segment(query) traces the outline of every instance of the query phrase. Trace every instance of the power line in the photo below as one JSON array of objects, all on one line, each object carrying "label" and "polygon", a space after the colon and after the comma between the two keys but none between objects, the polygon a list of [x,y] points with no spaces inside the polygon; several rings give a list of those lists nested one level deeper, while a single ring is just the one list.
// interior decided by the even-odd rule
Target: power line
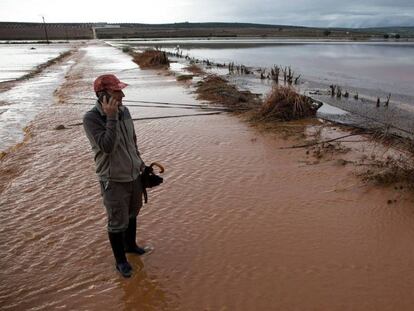
[{"label": "power line", "polygon": [[49,44],[49,42],[47,30],[44,16],[42,16],[44,28],[45,35],[47,44]]}]

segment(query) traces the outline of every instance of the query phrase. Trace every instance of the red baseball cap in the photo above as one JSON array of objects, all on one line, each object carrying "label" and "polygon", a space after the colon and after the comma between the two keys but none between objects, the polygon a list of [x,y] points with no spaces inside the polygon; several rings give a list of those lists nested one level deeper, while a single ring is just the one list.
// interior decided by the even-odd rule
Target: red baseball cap
[{"label": "red baseball cap", "polygon": [[117,91],[121,90],[127,86],[129,85],[125,83],[120,81],[115,75],[111,74],[106,74],[100,76],[95,79],[94,84],[94,91],[97,92],[106,90]]}]

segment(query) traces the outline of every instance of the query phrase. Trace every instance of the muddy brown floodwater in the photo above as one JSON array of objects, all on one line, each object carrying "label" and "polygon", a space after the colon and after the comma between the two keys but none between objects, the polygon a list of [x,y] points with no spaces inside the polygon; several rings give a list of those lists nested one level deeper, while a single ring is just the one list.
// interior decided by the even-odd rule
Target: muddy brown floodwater
[{"label": "muddy brown floodwater", "polygon": [[[48,309],[101,310],[411,310],[414,303],[414,219],[413,198],[408,192],[365,185],[353,175],[353,167],[336,165],[331,161],[307,166],[303,149],[278,149],[294,143],[275,135],[259,133],[235,117],[227,114],[141,121],[136,122],[138,142],[145,161],[159,161],[166,166],[165,184],[149,193],[149,202],[139,215],[138,238],[142,244],[153,246],[153,252],[142,257],[128,256],[134,270],[132,279],[123,279],[116,273],[106,233],[105,212],[101,202],[90,146],[80,126],[56,132],[55,125],[78,123],[88,106],[70,104],[84,102],[79,98],[92,96],[91,83],[98,74],[111,71],[131,85],[126,90],[126,98],[196,104],[190,90],[176,83],[175,78],[137,69],[126,53],[98,43],[91,43],[72,56],[75,62],[67,74],[66,81],[56,93],[55,104],[39,115],[30,127],[31,139],[0,161],[1,182],[0,213],[2,224],[0,228],[1,265],[0,304],[3,310]],[[133,117],[195,113],[190,110],[130,107]],[[396,203],[386,204],[389,199],[397,199]]]}]

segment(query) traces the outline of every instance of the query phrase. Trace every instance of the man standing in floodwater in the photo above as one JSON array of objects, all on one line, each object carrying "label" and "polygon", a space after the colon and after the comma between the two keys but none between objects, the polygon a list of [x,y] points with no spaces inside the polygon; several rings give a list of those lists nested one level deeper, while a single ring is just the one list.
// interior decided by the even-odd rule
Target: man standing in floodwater
[{"label": "man standing in floodwater", "polygon": [[136,244],[136,227],[137,217],[142,205],[142,186],[140,174],[145,169],[145,165],[140,156],[136,141],[136,136],[132,119],[128,109],[122,105],[123,90],[128,84],[121,82],[115,75],[108,74],[97,77],[94,83],[94,90],[98,99],[94,108],[86,113],[83,120],[84,128],[93,150],[97,174],[100,182],[103,201],[107,214],[107,229],[109,239],[116,262],[116,269],[125,277],[130,277],[133,269],[126,259],[125,252],[134,253],[140,255],[144,254],[145,250]]}]

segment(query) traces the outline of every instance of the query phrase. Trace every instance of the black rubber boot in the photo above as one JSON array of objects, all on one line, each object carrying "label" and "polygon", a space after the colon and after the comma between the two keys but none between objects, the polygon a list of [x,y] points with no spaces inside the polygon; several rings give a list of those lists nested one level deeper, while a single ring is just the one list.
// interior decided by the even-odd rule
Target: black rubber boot
[{"label": "black rubber boot", "polygon": [[139,247],[136,243],[136,227],[137,219],[135,218],[130,218],[129,221],[128,229],[125,231],[124,236],[124,246],[125,252],[130,253],[134,253],[139,255],[143,255],[146,252],[144,248]]},{"label": "black rubber boot", "polygon": [[122,232],[116,233],[108,232],[108,235],[113,252],[116,262],[116,269],[120,272],[123,277],[130,277],[132,273],[132,268],[128,262],[126,258],[124,249],[123,244],[123,234]]}]

